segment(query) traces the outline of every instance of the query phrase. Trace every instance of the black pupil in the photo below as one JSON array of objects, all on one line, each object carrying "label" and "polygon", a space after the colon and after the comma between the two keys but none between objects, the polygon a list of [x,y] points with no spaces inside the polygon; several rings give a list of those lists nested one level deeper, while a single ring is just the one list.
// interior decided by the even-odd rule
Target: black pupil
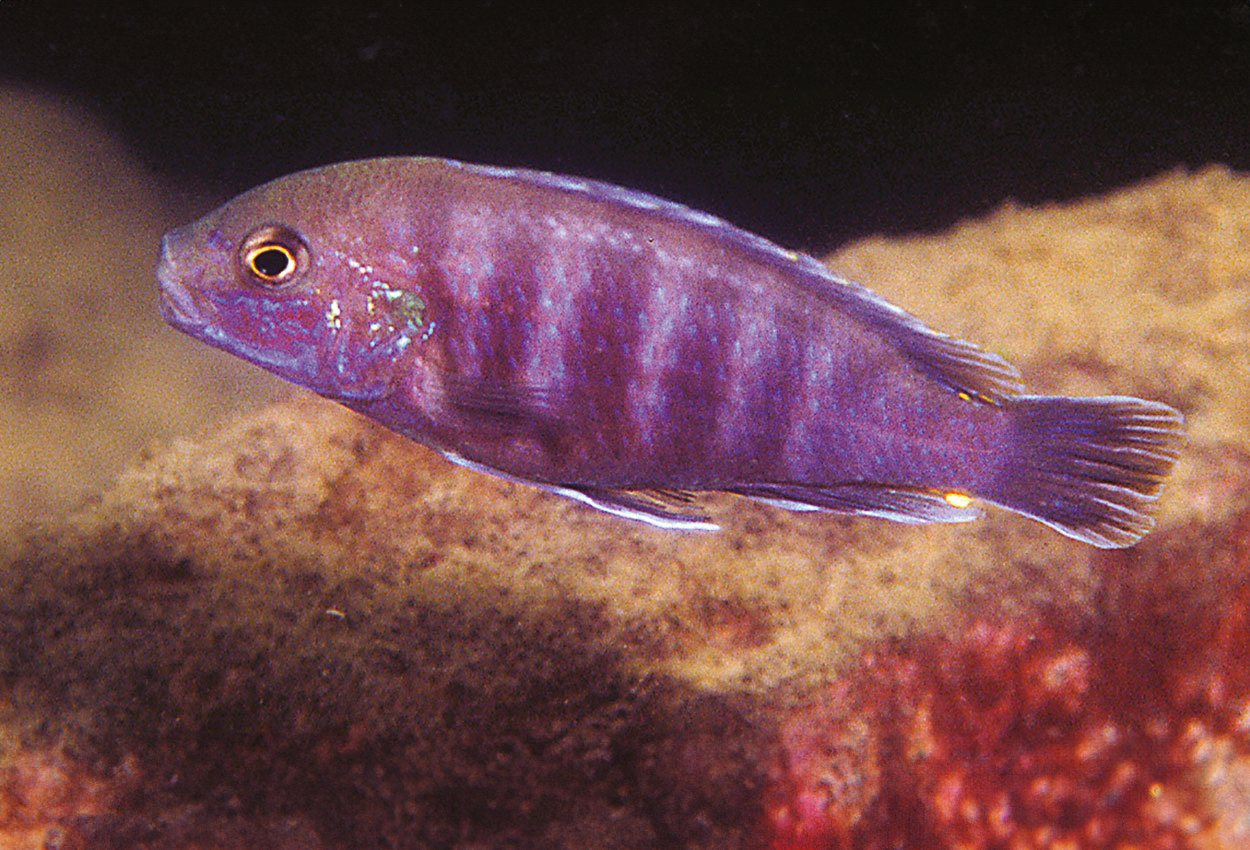
[{"label": "black pupil", "polygon": [[289,269],[290,261],[289,254],[283,250],[275,247],[262,250],[253,255],[253,267],[259,274],[267,278],[277,278]]}]

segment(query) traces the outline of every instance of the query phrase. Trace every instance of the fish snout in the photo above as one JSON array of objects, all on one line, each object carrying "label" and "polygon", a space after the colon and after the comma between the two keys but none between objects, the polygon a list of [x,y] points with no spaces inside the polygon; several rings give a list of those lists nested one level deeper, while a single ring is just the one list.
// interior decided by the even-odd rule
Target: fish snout
[{"label": "fish snout", "polygon": [[180,231],[171,231],[162,237],[156,275],[160,288],[160,311],[165,321],[177,328],[185,330],[199,327],[205,324],[205,319],[193,296],[183,282],[177,258],[180,254],[179,247],[184,240]]}]

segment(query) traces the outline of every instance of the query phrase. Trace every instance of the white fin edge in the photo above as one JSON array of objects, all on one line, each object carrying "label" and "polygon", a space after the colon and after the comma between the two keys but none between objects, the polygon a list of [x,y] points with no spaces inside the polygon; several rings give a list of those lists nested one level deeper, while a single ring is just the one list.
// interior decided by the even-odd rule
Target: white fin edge
[{"label": "white fin edge", "polygon": [[493,476],[513,483],[534,487],[587,505],[605,513],[668,530],[709,531],[720,531],[720,526],[714,522],[703,520],[683,519],[659,513],[652,513],[594,497],[573,488],[557,486],[518,477],[471,460],[449,450],[440,450],[441,454],[452,463],[475,472]]},{"label": "white fin edge", "polygon": [[596,498],[576,489],[560,487],[544,487],[544,489],[590,506],[605,513],[631,520],[642,522],[652,526],[666,530],[707,531],[719,531],[721,526],[708,520],[685,519],[661,513],[653,513],[610,501]]}]

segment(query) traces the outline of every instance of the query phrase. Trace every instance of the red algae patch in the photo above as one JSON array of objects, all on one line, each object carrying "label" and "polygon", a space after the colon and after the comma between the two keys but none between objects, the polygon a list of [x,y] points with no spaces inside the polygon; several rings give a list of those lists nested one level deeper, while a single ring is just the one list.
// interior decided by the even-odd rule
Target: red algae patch
[{"label": "red algae patch", "polygon": [[[868,651],[844,677],[822,689],[781,723],[784,758],[773,773],[766,812],[772,850],[832,850],[836,848],[1149,848],[1159,850],[1245,847],[1250,837],[1250,581],[1250,513],[1224,530],[1222,549],[1243,579],[1222,594],[1213,612],[1167,595],[1166,583],[1150,591],[1120,588],[1104,597],[1117,605],[1097,619],[1061,612],[1028,620],[964,616],[946,636],[931,635]],[[1113,582],[1117,566],[1144,576],[1199,570],[1192,535],[1178,535],[1170,547],[1106,556],[1123,563],[1104,565]]]},{"label": "red algae patch", "polygon": [[114,813],[119,799],[134,786],[132,761],[125,761],[107,775],[98,775],[84,769],[76,760],[55,749],[41,750],[21,749],[0,759],[0,846],[9,850],[36,850],[63,846],[67,829],[79,819],[99,817]]},{"label": "red algae patch", "polygon": [[146,792],[134,756],[128,756],[107,772],[96,771],[58,747],[43,749],[21,748],[0,759],[0,847],[4,850],[239,850],[262,847],[272,850],[319,850],[323,845],[307,824],[291,818],[265,823],[234,816],[213,815],[205,807],[169,805],[156,820],[135,818],[136,797]]}]

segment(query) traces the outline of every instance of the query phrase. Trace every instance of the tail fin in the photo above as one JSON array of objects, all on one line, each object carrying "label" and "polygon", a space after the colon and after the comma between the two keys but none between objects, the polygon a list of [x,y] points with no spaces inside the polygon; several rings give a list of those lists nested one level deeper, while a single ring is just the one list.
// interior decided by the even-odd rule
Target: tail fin
[{"label": "tail fin", "polygon": [[1035,519],[1068,536],[1106,549],[1133,545],[1155,525],[1147,511],[1178,456],[1183,437],[1181,413],[1164,404],[1126,397],[1074,398],[1019,395],[1004,402],[1014,421],[1014,441],[991,493],[984,494],[984,498]]}]

